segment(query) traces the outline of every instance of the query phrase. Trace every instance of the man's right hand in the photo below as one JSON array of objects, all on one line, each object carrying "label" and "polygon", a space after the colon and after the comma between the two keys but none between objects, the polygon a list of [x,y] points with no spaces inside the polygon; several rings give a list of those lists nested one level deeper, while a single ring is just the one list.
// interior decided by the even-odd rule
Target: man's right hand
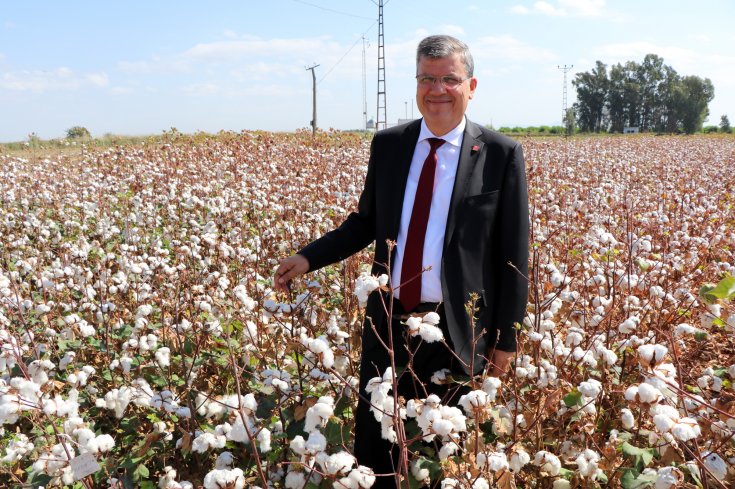
[{"label": "man's right hand", "polygon": [[287,291],[291,280],[309,271],[310,266],[308,260],[303,256],[299,254],[295,254],[281,261],[275,273],[274,280],[274,285],[277,290]]}]

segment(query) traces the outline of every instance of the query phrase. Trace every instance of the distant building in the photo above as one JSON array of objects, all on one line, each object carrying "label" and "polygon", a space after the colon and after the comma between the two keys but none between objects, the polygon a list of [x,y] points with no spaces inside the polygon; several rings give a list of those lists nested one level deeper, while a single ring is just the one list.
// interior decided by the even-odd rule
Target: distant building
[{"label": "distant building", "polygon": [[639,129],[639,127],[624,127],[623,134],[636,134],[640,132]]},{"label": "distant building", "polygon": [[366,129],[370,130],[374,130],[375,128],[375,123],[373,119],[369,119],[367,122],[367,126]]}]

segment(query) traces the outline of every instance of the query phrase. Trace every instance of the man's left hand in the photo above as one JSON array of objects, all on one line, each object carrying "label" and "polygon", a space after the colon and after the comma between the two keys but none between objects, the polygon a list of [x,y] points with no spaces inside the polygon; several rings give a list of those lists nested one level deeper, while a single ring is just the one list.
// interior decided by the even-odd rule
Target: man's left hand
[{"label": "man's left hand", "polygon": [[495,350],[490,363],[489,375],[495,377],[501,377],[507,373],[509,365],[515,356],[515,352],[508,352],[499,350]]}]

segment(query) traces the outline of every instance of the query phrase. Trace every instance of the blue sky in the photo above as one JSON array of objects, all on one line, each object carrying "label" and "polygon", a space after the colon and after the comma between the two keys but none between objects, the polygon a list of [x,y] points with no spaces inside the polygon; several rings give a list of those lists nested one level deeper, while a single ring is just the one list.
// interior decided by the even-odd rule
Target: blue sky
[{"label": "blue sky", "polygon": [[[376,115],[377,45],[377,6],[372,0],[158,1],[127,0],[123,2],[0,0],[0,142],[25,140],[32,131],[44,138],[61,137],[70,126],[83,125],[94,134],[154,134],[175,127],[182,132],[254,129],[290,131],[308,126],[311,116],[311,73],[304,68],[317,63],[318,121],[321,128],[354,129],[363,126],[362,34],[367,38],[367,111],[370,118]],[[609,64],[631,60],[640,62],[647,53],[658,54],[680,74],[710,77],[716,89],[707,124],[718,124],[723,113],[735,121],[735,11],[731,1],[526,0],[480,1],[388,0],[384,7],[388,122],[418,114],[414,101],[415,47],[422,36],[448,32],[468,43],[475,58],[478,88],[467,115],[477,122],[499,126],[559,124],[561,116],[563,76],[557,65],[574,65],[570,74],[591,69],[597,59]],[[574,89],[569,82],[569,103],[574,102]]]}]

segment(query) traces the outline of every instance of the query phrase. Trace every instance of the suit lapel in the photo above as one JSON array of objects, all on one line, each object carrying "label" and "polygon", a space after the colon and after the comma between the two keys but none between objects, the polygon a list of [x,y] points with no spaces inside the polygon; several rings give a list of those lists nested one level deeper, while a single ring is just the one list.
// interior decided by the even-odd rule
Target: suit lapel
[{"label": "suit lapel", "polygon": [[460,155],[452,194],[450,204],[443,246],[445,251],[451,238],[456,225],[457,217],[457,212],[466,193],[468,185],[476,163],[481,152],[484,144],[479,138],[481,132],[475,124],[467,120],[463,139],[460,151]]},{"label": "suit lapel", "polygon": [[405,130],[401,135],[396,148],[395,172],[394,177],[390,183],[391,187],[389,194],[393,202],[389,207],[393,213],[390,217],[389,235],[388,238],[392,240],[396,240],[398,235],[407,179],[412,161],[413,155],[420,131],[421,119],[407,126]]}]

